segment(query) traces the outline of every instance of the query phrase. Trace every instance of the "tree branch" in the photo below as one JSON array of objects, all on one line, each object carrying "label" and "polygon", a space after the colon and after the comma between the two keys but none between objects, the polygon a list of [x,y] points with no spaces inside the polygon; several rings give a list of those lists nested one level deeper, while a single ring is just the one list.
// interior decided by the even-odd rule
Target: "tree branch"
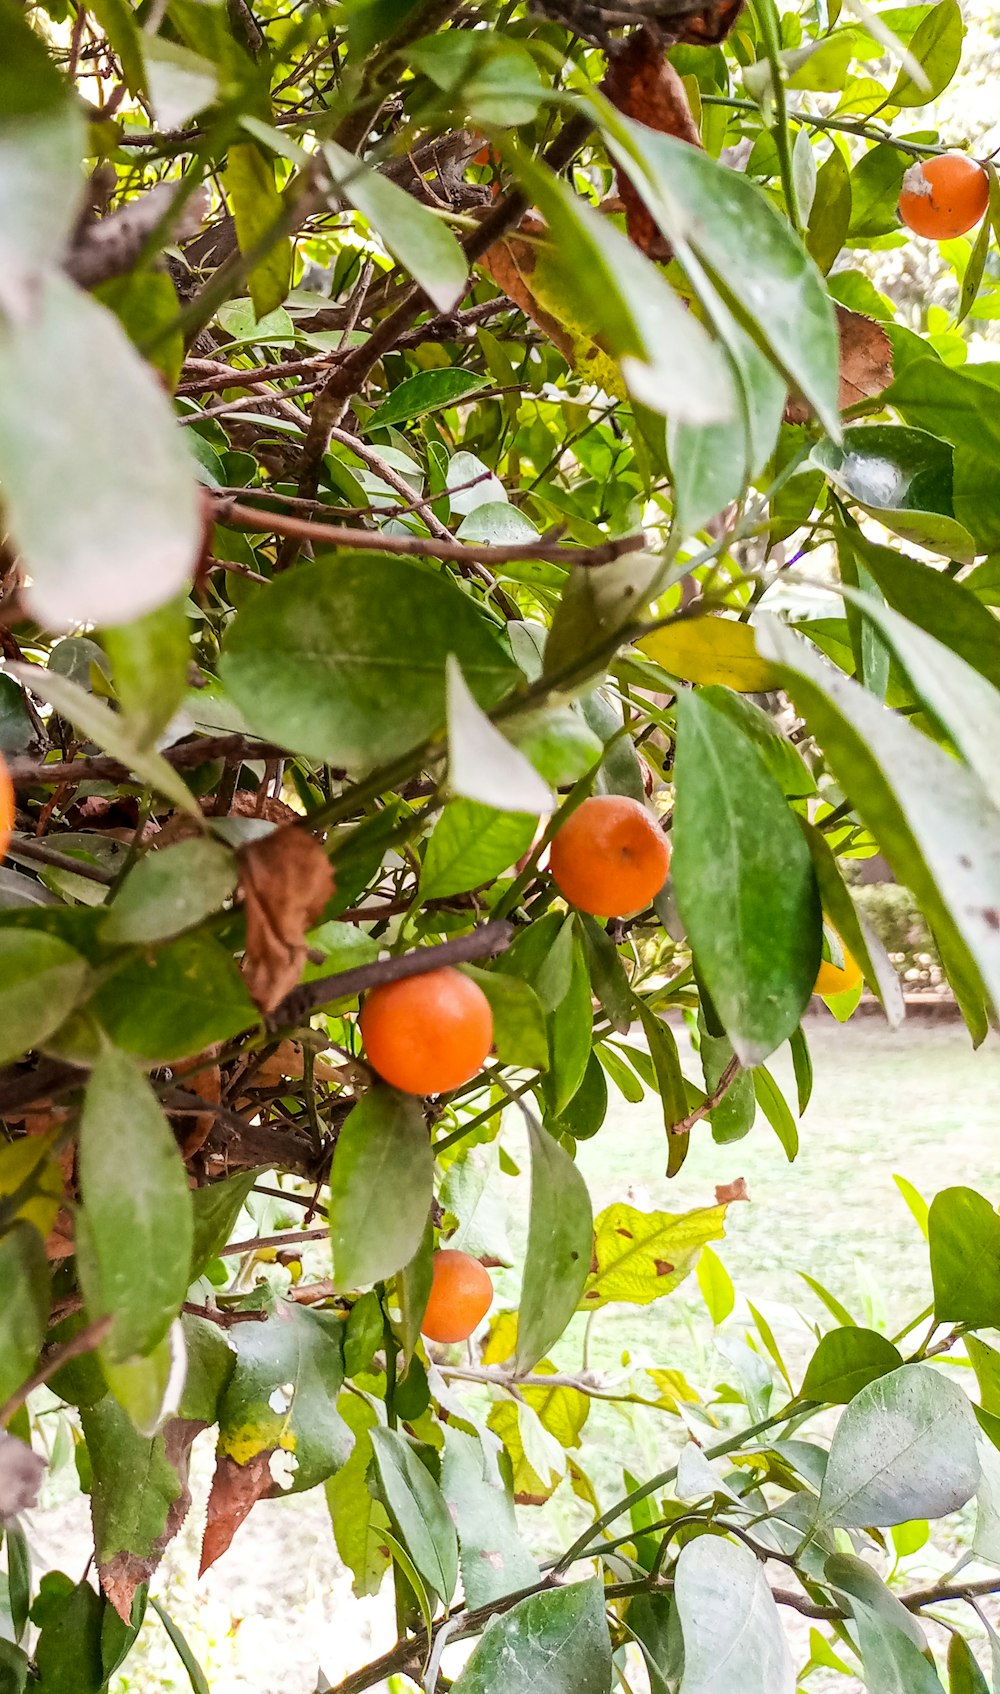
[{"label": "tree branch", "polygon": [[671,1136],[685,1134],[719,1105],[742,1068],[738,1059],[734,1056],[727,1064],[715,1088],[706,1096],[704,1100],[685,1117],[672,1125],[668,1132]]},{"label": "tree branch", "polygon": [[[129,779],[129,768],[110,756],[94,757],[49,762],[18,758],[8,759],[8,771],[15,786],[25,787],[95,781],[121,782]],[[221,734],[183,742],[163,750],[162,757],[176,769],[189,768],[221,759],[225,762],[261,761],[284,755],[287,749],[240,734]]]},{"label": "tree branch", "polygon": [[51,1352],[33,1375],[14,1392],[0,1409],[0,1427],[6,1427],[10,1420],[25,1403],[32,1392],[50,1379],[61,1367],[72,1359],[97,1347],[110,1330],[113,1320],[109,1315],[88,1325]]},{"label": "tree branch", "polygon": [[274,1011],[269,1021],[274,1028],[293,1027],[303,1022],[317,1009],[335,999],[349,998],[381,984],[411,978],[444,967],[493,956],[508,949],[513,939],[513,926],[506,922],[494,922],[479,926],[464,936],[431,947],[419,948],[408,953],[379,960],[370,964],[300,984]]}]

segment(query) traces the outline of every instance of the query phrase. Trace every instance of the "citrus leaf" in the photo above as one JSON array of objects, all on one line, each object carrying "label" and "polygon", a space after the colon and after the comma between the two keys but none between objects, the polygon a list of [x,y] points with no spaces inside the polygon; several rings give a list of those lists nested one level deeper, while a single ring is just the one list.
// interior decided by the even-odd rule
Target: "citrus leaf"
[{"label": "citrus leaf", "polygon": [[938,1192],[931,1204],[927,1221],[935,1316],[942,1322],[959,1322],[972,1328],[994,1328],[1000,1325],[1000,1219],[986,1198],[967,1187],[949,1187]]},{"label": "citrus leaf", "polygon": [[219,908],[235,889],[237,877],[235,860],[230,850],[206,836],[145,854],[123,882],[101,925],[102,939],[119,944],[143,944],[168,938],[196,925]]},{"label": "citrus leaf", "polygon": [[570,1157],[529,1112],[527,1119],[531,1156],[531,1196],[528,1241],[520,1305],[516,1356],[517,1368],[524,1373],[532,1369],[564,1331],[577,1307],[589,1271],[593,1229],[590,1199],[586,1184]]},{"label": "citrus leaf", "polygon": [[525,1599],[501,1616],[491,1618],[471,1659],[452,1686],[455,1694],[607,1694],[611,1686],[611,1651],[600,1580],[563,1587]]},{"label": "citrus leaf", "polygon": [[[419,1249],[432,1199],[433,1156],[419,1101],[383,1086],[372,1090],[355,1105],[340,1130],[331,1172],[329,1214],[335,1284],[340,1289],[356,1288],[383,1280],[401,1270]],[[388,1211],[385,1205],[386,1184],[390,1184],[398,1199]]]},{"label": "citrus leaf", "polygon": [[7,1063],[51,1036],[83,996],[89,973],[87,961],[57,936],[42,932],[5,928],[0,931],[0,1062]]},{"label": "citrus leaf", "polygon": [[647,1305],[676,1288],[695,1266],[703,1247],[709,1242],[723,1238],[726,1210],[724,1205],[696,1209],[686,1213],[645,1212],[619,1201],[598,1214],[594,1228],[594,1268],[590,1270],[581,1300],[581,1309],[597,1309],[612,1302]]},{"label": "citrus leaf", "polygon": [[420,1458],[413,1443],[397,1431],[375,1426],[370,1433],[376,1475],[382,1500],[393,1526],[424,1582],[447,1605],[453,1595],[458,1575],[458,1545],[455,1527],[444,1496]]},{"label": "citrus leaf", "polygon": [[421,870],[420,893],[421,900],[437,899],[492,883],[529,850],[537,827],[537,815],[498,810],[470,799],[458,798],[448,804],[435,825],[428,841]]},{"label": "citrus leaf", "polygon": [[762,1565],[747,1548],[713,1535],[699,1537],[682,1548],[675,1568],[675,1598],[684,1644],[683,1694],[794,1694],[795,1678],[791,1656]]},{"label": "citrus leaf", "polygon": [[461,667],[454,655],[449,653],[446,663],[446,681],[448,744],[448,782],[452,791],[466,799],[501,810],[522,814],[548,813],[556,809],[556,798],[524,754],[504,737],[477,704],[463,676]]},{"label": "citrus leaf", "polygon": [[877,1332],[856,1325],[830,1331],[822,1337],[808,1365],[801,1391],[802,1398],[826,1403],[847,1404],[870,1382],[899,1368],[903,1361],[896,1347]]},{"label": "citrus leaf", "polygon": [[753,627],[729,618],[708,616],[679,620],[639,640],[636,644],[671,675],[696,684],[719,684],[744,693],[765,692],[776,688],[775,668],[758,656]]},{"label": "citrus leaf", "polygon": [[393,389],[388,399],[381,404],[367,421],[365,433],[411,421],[463,401],[489,385],[487,378],[452,366],[419,372],[406,378]]},{"label": "citrus leaf", "polygon": [[275,234],[274,227],[282,215],[283,202],[275,184],[273,165],[261,149],[250,142],[229,146],[223,182],[232,207],[237,237],[241,252],[246,254],[271,235],[272,244],[265,256],[259,259],[249,274],[248,285],[258,321],[282,304],[291,286],[292,244],[289,235]]},{"label": "citrus leaf", "polygon": [[42,1237],[30,1223],[17,1220],[0,1238],[0,1309],[3,1313],[3,1325],[0,1334],[0,1406],[25,1383],[35,1370],[47,1330],[50,1298],[49,1273]]},{"label": "citrus leaf", "polygon": [[346,1392],[339,1401],[340,1414],[354,1437],[354,1444],[347,1462],[323,1484],[339,1557],[354,1575],[353,1589],[358,1598],[376,1593],[391,1560],[381,1532],[390,1526],[387,1512],[368,1487],[367,1476],[373,1457],[370,1433],[378,1424],[377,1414],[368,1401]]},{"label": "citrus leaf", "polygon": [[440,1485],[457,1530],[463,1590],[466,1606],[484,1606],[513,1592],[533,1586],[541,1579],[538,1565],[518,1533],[513,1498],[496,1462],[499,1444],[491,1438],[481,1439],[450,1425],[446,1428]]},{"label": "citrus leaf", "polygon": [[108,978],[87,1005],[116,1045],[150,1063],[164,1063],[198,1053],[257,1024],[259,1020],[231,953],[210,935],[197,933],[177,938],[158,949],[138,952]]},{"label": "citrus leaf", "polygon": [[417,281],[440,313],[451,312],[463,296],[468,282],[468,266],[458,240],[430,209],[378,171],[364,165],[359,160],[332,141],[325,144],[323,151],[337,191],[367,219],[394,257]]}]

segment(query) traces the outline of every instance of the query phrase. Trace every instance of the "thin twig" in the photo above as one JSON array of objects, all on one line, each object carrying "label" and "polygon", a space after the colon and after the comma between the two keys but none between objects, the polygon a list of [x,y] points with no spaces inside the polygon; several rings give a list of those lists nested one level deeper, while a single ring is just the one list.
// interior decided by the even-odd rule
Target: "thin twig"
[{"label": "thin twig", "polygon": [[108,887],[115,881],[115,873],[65,854],[32,837],[17,836],[12,837],[7,850],[10,857],[15,859],[24,858]]},{"label": "thin twig", "polygon": [[508,922],[495,922],[479,926],[467,934],[454,940],[379,960],[367,965],[307,982],[297,987],[276,1009],[269,1020],[274,1027],[293,1027],[304,1021],[317,1009],[333,1000],[350,998],[378,985],[413,977],[444,967],[495,955],[509,948],[515,931]]},{"label": "thin twig", "polygon": [[105,1316],[88,1325],[51,1352],[35,1373],[12,1394],[0,1409],[0,1427],[5,1427],[35,1389],[43,1385],[70,1360],[97,1347],[109,1332],[113,1319],[109,1316]]},{"label": "thin twig", "polygon": [[715,1087],[698,1106],[685,1117],[672,1125],[669,1131],[669,1135],[680,1135],[689,1132],[692,1127],[704,1118],[719,1105],[742,1068],[738,1059],[734,1056],[727,1064]]},{"label": "thin twig", "polygon": [[218,1250],[218,1256],[240,1255],[266,1248],[288,1248],[307,1241],[329,1239],[329,1228],[323,1227],[249,1239],[223,1247]]},{"label": "thin twig", "polygon": [[[47,762],[14,757],[8,761],[8,771],[15,786],[26,787],[90,781],[121,781],[129,777],[129,768],[109,755]],[[190,768],[219,760],[226,762],[260,761],[283,754],[286,750],[246,735],[228,733],[189,740],[163,750],[161,756],[176,769]]]}]

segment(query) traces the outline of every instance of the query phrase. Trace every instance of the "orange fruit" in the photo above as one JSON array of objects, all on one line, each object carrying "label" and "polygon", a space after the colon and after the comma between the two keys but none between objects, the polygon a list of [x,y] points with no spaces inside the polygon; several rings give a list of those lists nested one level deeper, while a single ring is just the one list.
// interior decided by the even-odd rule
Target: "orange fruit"
[{"label": "orange fruit", "polygon": [[664,886],[670,863],[670,845],[653,817],[637,800],[615,794],[588,797],[559,829],[550,846],[549,867],[557,887],[569,903],[595,916],[614,917],[629,915],[646,907]]},{"label": "orange fruit", "polygon": [[16,805],[13,785],[6,763],[0,755],[0,861],[5,857],[15,823]]},{"label": "orange fruit", "polygon": [[427,1339],[438,1342],[459,1342],[469,1337],[489,1310],[493,1299],[493,1286],[487,1271],[479,1262],[465,1253],[454,1249],[442,1249],[434,1254],[432,1286],[420,1331]]},{"label": "orange fruit", "polygon": [[982,220],[989,203],[989,180],[985,171],[973,160],[961,154],[947,154],[933,157],[912,166],[905,174],[899,201],[899,215],[903,223],[916,233],[937,241],[944,241],[964,234]]},{"label": "orange fruit", "polygon": [[827,997],[845,993],[857,987],[862,979],[862,971],[854,957],[840,941],[840,950],[843,956],[843,965],[839,966],[833,960],[824,957],[821,962],[814,987],[814,993],[822,997]]},{"label": "orange fruit", "polygon": [[480,1071],[493,1043],[493,1020],[488,1000],[479,986],[455,969],[446,967],[377,987],[366,996],[360,1015],[360,1028],[369,1062],[385,1081],[404,1092],[419,1095],[447,1093],[468,1081]]}]

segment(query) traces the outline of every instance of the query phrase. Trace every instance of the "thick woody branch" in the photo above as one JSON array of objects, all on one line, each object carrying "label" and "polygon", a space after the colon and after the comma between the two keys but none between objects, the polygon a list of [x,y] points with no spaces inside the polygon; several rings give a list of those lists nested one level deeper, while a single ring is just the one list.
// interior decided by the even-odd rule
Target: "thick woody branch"
[{"label": "thick woody branch", "polygon": [[275,1010],[269,1022],[276,1028],[293,1027],[303,1022],[320,1007],[334,1000],[350,998],[378,985],[414,977],[437,969],[495,955],[509,948],[515,931],[508,922],[495,922],[479,926],[466,935],[444,943],[376,961],[370,964],[308,982],[297,987]]},{"label": "thick woody branch", "polygon": [[[64,261],[64,269],[81,287],[90,289],[107,280],[122,275],[132,267],[150,236],[170,215],[170,209],[177,192],[173,185],[161,184],[139,197],[124,204],[111,214],[82,227]],[[208,209],[208,192],[203,188],[190,197],[177,218],[172,238],[178,241],[190,236],[200,228]]]}]

